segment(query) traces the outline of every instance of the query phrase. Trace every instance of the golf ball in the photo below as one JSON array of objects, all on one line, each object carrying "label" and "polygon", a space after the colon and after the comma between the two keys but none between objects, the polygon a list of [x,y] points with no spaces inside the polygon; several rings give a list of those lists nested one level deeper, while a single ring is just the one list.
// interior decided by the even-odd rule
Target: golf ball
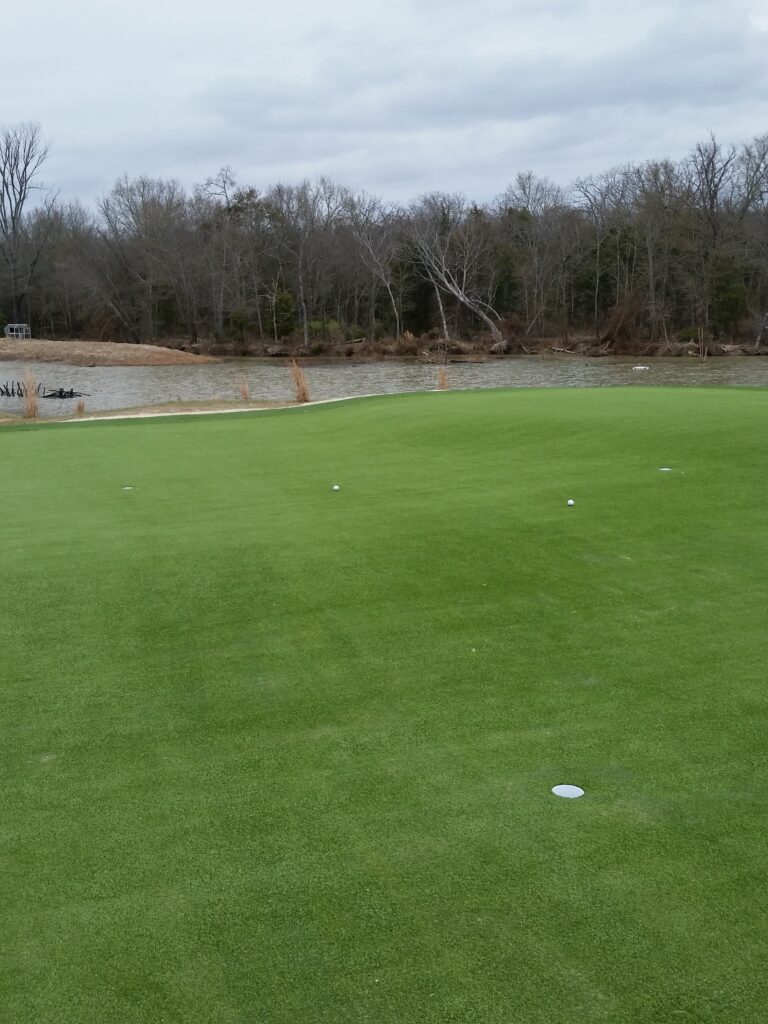
[{"label": "golf ball", "polygon": [[339,491],[340,490],[340,486],[338,484],[334,484],[332,489],[335,491]]},{"label": "golf ball", "polygon": [[575,503],[573,499],[568,499],[567,504],[569,506],[574,506]]}]

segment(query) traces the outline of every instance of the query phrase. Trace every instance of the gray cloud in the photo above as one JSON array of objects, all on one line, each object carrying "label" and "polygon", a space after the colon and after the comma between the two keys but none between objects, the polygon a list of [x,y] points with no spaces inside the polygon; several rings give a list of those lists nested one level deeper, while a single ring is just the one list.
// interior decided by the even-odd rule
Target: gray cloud
[{"label": "gray cloud", "polygon": [[[483,199],[504,188],[518,170],[528,168],[561,180],[630,160],[683,153],[710,129],[733,140],[768,131],[768,18],[761,0],[735,0],[726,7],[711,0],[556,0],[535,4],[504,0],[395,0],[375,10],[361,10],[349,0],[329,0],[323,7],[287,0],[269,12],[245,0],[234,0],[220,13],[199,2],[137,0],[120,14],[97,0],[76,0],[65,9],[51,0],[38,0],[34,76],[5,63],[0,68],[4,121],[39,119],[54,144],[46,178],[87,201],[107,190],[122,173],[174,176],[189,186],[229,163],[243,180],[263,187],[271,181],[327,174],[400,200],[432,188],[460,190]],[[6,38],[21,30],[24,14],[4,13]]]}]

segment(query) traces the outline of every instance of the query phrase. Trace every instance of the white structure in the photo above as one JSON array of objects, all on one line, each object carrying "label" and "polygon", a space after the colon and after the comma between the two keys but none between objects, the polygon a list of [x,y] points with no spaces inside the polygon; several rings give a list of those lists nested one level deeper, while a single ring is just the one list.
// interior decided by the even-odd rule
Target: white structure
[{"label": "white structure", "polygon": [[21,339],[32,337],[31,329],[28,324],[8,324],[5,326],[4,333],[6,338]]}]

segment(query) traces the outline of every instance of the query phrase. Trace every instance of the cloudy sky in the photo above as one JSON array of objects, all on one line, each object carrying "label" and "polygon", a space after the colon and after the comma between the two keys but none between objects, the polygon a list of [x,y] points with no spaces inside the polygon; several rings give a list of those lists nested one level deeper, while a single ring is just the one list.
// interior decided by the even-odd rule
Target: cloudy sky
[{"label": "cloudy sky", "polygon": [[0,123],[39,120],[52,149],[45,178],[65,195],[89,201],[108,190],[121,174],[174,177],[190,186],[230,164],[240,182],[258,186],[325,174],[392,199],[407,199],[431,189],[456,190],[482,200],[501,192],[519,170],[530,169],[565,184],[575,176],[650,156],[681,156],[711,129],[724,140],[737,141],[768,132],[768,0],[375,0],[366,4],[349,0],[276,0],[232,0],[218,4],[196,0],[135,0],[119,5],[103,0],[39,0],[30,8],[2,9],[3,62],[0,66]]}]

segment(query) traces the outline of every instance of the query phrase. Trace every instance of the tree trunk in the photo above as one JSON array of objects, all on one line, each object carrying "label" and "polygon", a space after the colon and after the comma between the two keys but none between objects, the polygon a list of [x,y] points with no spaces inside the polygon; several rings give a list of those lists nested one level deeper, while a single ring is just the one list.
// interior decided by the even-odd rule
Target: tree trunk
[{"label": "tree trunk", "polygon": [[392,307],[395,319],[396,329],[396,338],[399,342],[401,335],[401,326],[399,312],[394,294],[389,283],[385,281],[385,285]]},{"label": "tree trunk", "polygon": [[260,297],[257,274],[253,273],[253,282],[255,301],[255,305],[257,324],[258,334],[260,339],[263,338],[263,326],[260,302]]},{"label": "tree trunk", "polygon": [[370,300],[370,316],[369,339],[372,344],[375,341],[376,327],[376,308],[377,282],[375,278],[374,278],[371,285]]},{"label": "tree trunk", "polygon": [[443,335],[442,340],[447,343],[450,341],[449,331],[442,299],[437,283],[433,280],[433,285],[437,301],[442,329]]},{"label": "tree trunk", "polygon": [[[473,311],[486,325],[491,333],[495,343],[499,343],[503,341],[501,332],[497,325],[488,315],[485,311],[478,307],[473,310]],[[468,305],[471,310],[472,306],[468,304]]]},{"label": "tree trunk", "polygon": [[596,341],[600,343],[599,314],[599,292],[600,270],[601,238],[598,227],[598,233],[596,251],[596,273],[594,297],[594,324]]},{"label": "tree trunk", "polygon": [[302,318],[303,338],[303,343],[305,348],[309,348],[309,338],[308,315],[303,276],[300,270],[299,277],[299,293],[301,314]]}]

